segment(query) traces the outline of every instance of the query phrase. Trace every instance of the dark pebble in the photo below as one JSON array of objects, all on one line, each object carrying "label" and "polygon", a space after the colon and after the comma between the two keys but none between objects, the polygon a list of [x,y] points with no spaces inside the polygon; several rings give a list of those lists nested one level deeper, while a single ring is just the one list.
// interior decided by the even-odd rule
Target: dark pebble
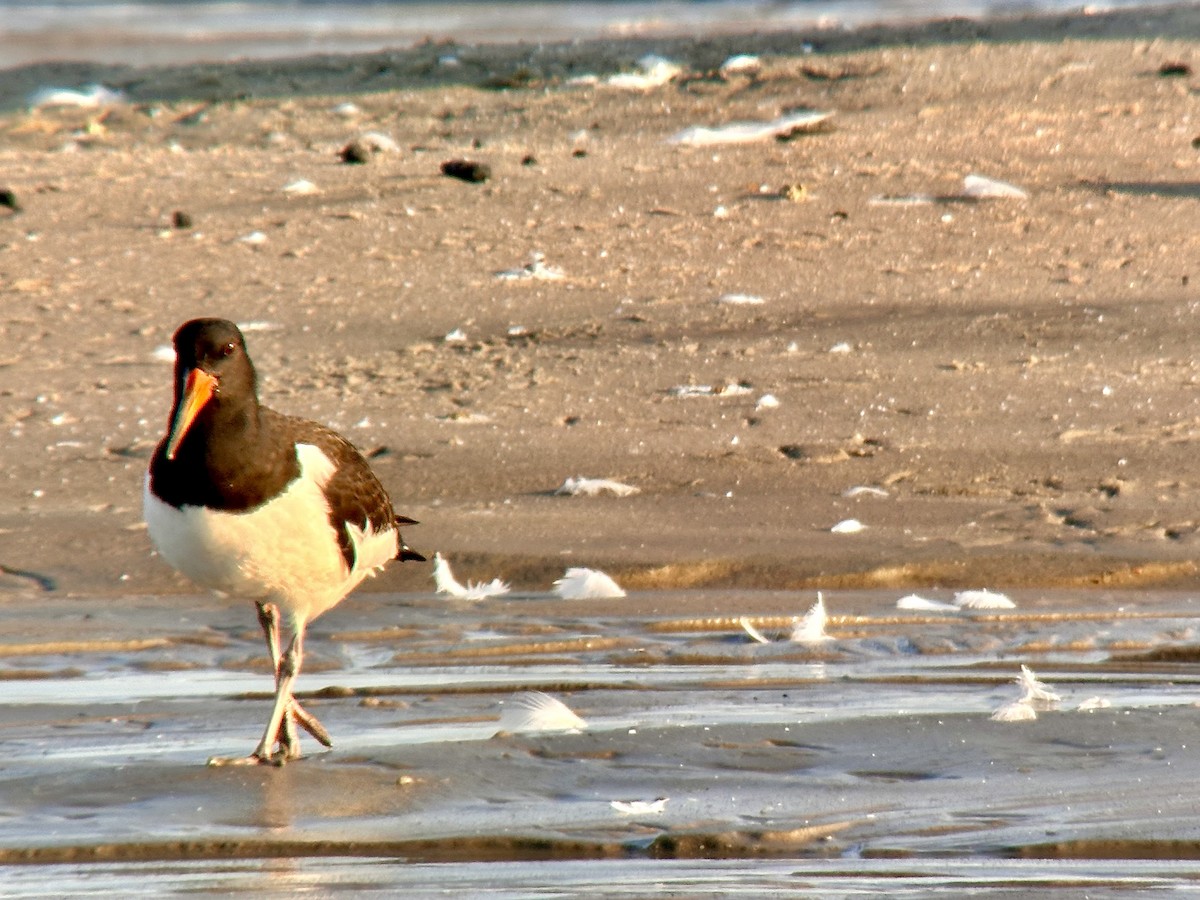
[{"label": "dark pebble", "polygon": [[22,208],[15,194],[11,189],[5,188],[0,188],[0,206],[8,208],[14,212],[20,212]]},{"label": "dark pebble", "polygon": [[441,165],[441,171],[443,175],[471,183],[483,183],[490,179],[492,174],[490,167],[486,164],[463,160],[448,160]]},{"label": "dark pebble", "polygon": [[194,226],[194,222],[192,216],[188,213],[177,209],[172,215],[172,224],[175,229],[188,229]]},{"label": "dark pebble", "polygon": [[531,154],[524,156],[521,161],[521,165],[527,167],[539,165],[536,157]]},{"label": "dark pebble", "polygon": [[364,164],[368,162],[372,155],[371,149],[359,141],[352,141],[344,146],[340,151],[339,156],[342,162],[348,164]]},{"label": "dark pebble", "polygon": [[1170,61],[1162,64],[1157,72],[1160,77],[1189,77],[1192,73],[1192,69],[1190,65],[1181,61]]}]

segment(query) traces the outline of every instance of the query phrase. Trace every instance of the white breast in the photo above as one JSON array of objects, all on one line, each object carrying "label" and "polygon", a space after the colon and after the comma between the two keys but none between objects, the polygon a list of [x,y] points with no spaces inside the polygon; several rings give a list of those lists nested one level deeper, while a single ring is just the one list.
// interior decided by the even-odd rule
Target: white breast
[{"label": "white breast", "polygon": [[348,569],[329,520],[329,506],[322,491],[335,470],[330,460],[315,445],[297,445],[301,473],[281,495],[248,512],[232,513],[195,506],[172,507],[151,494],[148,475],[144,490],[144,514],[151,540],[165,560],[199,585],[234,595],[274,602],[294,620],[309,621],[335,605],[367,575],[397,555],[398,534],[390,522],[377,531],[370,522],[365,530],[350,524],[348,532],[356,549],[354,570]]}]

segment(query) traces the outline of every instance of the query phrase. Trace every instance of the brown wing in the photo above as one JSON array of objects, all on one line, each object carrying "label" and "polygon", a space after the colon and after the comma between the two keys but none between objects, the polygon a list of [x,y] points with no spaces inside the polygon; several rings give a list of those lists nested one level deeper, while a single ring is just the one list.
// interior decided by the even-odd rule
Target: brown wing
[{"label": "brown wing", "polygon": [[307,443],[318,447],[335,466],[334,475],[324,489],[330,506],[330,522],[336,534],[341,551],[349,567],[355,565],[354,550],[346,524],[350,523],[365,529],[368,523],[377,531],[391,527],[397,530],[399,550],[396,558],[405,559],[422,558],[407,547],[399,536],[398,523],[413,521],[396,515],[388,494],[366,460],[352,444],[338,433],[318,423],[287,416],[264,409],[264,413],[270,413],[276,421],[272,423],[283,431],[296,443]]}]

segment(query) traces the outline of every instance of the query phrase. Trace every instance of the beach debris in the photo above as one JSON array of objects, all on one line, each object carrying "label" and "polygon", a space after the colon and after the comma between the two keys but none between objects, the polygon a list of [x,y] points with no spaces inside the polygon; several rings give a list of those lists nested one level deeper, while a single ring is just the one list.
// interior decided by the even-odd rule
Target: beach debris
[{"label": "beach debris", "polygon": [[437,593],[449,595],[454,598],[473,601],[506,594],[511,590],[509,584],[497,578],[489,582],[480,582],[468,581],[466,585],[461,584],[452,573],[449,563],[440,553],[435,553],[433,574]]},{"label": "beach debris", "polygon": [[1012,722],[1031,721],[1037,719],[1037,711],[1053,709],[1061,700],[1061,696],[1051,690],[1023,663],[1015,682],[1022,692],[1018,699],[1005,704],[993,712],[991,719],[1000,722]]},{"label": "beach debris", "polygon": [[519,269],[503,270],[493,274],[498,280],[509,281],[525,281],[529,280],[548,281],[559,281],[565,279],[565,273],[557,267],[546,265],[544,253],[536,251],[531,254],[531,261]]},{"label": "beach debris", "polygon": [[193,228],[194,222],[193,217],[185,211],[177,210],[172,213],[172,225],[175,229],[182,230]]},{"label": "beach debris", "polygon": [[339,157],[343,163],[352,164],[366,164],[374,155],[381,154],[399,153],[400,147],[391,137],[378,132],[368,132],[343,146],[339,153]]},{"label": "beach debris", "polygon": [[917,193],[902,195],[878,195],[870,198],[869,203],[873,205],[906,206],[956,203],[972,201],[1000,199],[1026,200],[1029,196],[1025,190],[1013,184],[977,174],[969,174],[963,178],[963,187],[959,193],[943,194]]},{"label": "beach debris", "polygon": [[268,239],[265,233],[256,230],[247,234],[243,235],[236,239],[238,242],[253,246],[258,246],[266,243]]},{"label": "beach debris", "polygon": [[579,733],[587,728],[587,723],[560,700],[546,693],[538,691],[517,693],[505,706],[500,716],[500,732],[511,734],[548,733]]},{"label": "beach debris", "polygon": [[572,567],[567,569],[563,577],[554,582],[555,593],[563,599],[573,600],[578,599],[601,599],[626,597],[625,593],[610,576],[600,571],[584,567]]},{"label": "beach debris", "polygon": [[1028,199],[1029,195],[1025,190],[1010,183],[975,174],[969,174],[964,178],[962,196],[975,199]]},{"label": "beach debris", "polygon": [[665,811],[665,807],[670,798],[667,797],[658,797],[652,801],[636,800],[629,801],[615,800],[611,801],[610,805],[614,810],[623,815],[643,815],[660,814]]},{"label": "beach debris", "polygon": [[748,617],[739,617],[738,623],[745,633],[754,641],[761,644],[768,644],[772,641],[762,634],[756,626],[750,621]]},{"label": "beach debris", "polygon": [[825,632],[828,618],[822,594],[818,591],[816,602],[803,617],[796,619],[793,623],[790,639],[793,643],[814,644],[823,642],[833,639]]},{"label": "beach debris", "polygon": [[756,402],[755,411],[760,411],[766,409],[774,409],[780,407],[780,402],[776,396],[770,393],[764,393]]},{"label": "beach debris", "polygon": [[1176,60],[1163,62],[1159,67],[1157,71],[1158,76],[1166,78],[1177,77],[1190,77],[1193,72],[1192,68],[1187,62]]},{"label": "beach debris", "polygon": [[637,90],[644,91],[663,86],[681,74],[683,70],[681,66],[663,57],[653,54],[641,57],[637,62],[638,71],[631,73],[617,73],[606,78],[600,83],[606,86],[626,90]]},{"label": "beach debris", "polygon": [[807,187],[802,183],[798,182],[786,185],[778,191],[780,197],[790,202],[806,202],[809,198],[809,193]]},{"label": "beach debris", "polygon": [[831,533],[838,534],[853,534],[863,531],[866,527],[862,522],[853,518],[840,521],[830,528]]},{"label": "beach debris", "polygon": [[1048,688],[1026,665],[1022,664],[1015,684],[1022,688],[1023,694],[1021,700],[1036,707],[1040,704],[1049,705],[1061,702],[1061,696]]},{"label": "beach debris", "polygon": [[765,302],[763,298],[758,296],[740,293],[727,293],[717,297],[716,303],[724,305],[761,305]]},{"label": "beach debris", "polygon": [[22,207],[14,191],[8,188],[2,188],[0,191],[0,207],[9,208],[13,213],[22,212]]},{"label": "beach debris", "polygon": [[354,118],[361,114],[361,109],[352,102],[346,101],[335,105],[331,111],[333,114],[345,119]]},{"label": "beach debris", "polygon": [[443,342],[449,344],[457,344],[466,343],[468,339],[466,332],[460,326],[454,329],[443,336]]},{"label": "beach debris", "polygon": [[756,142],[771,139],[785,139],[798,132],[810,130],[821,124],[834,114],[827,111],[803,110],[790,113],[766,122],[736,122],[717,127],[693,126],[685,129],[668,138],[667,142],[683,146],[699,147]]},{"label": "beach debris", "polygon": [[34,91],[27,99],[27,105],[32,109],[42,109],[56,107],[68,107],[92,109],[124,103],[127,99],[121,91],[111,89],[101,84],[95,83],[79,89],[60,87],[44,87]]},{"label": "beach debris", "polygon": [[154,349],[151,354],[152,359],[158,362],[173,364],[176,359],[176,353],[172,345],[166,344],[161,344]]},{"label": "beach debris", "polygon": [[669,388],[666,392],[671,396],[682,398],[742,396],[751,393],[753,387],[744,383],[728,383],[723,386],[701,385],[679,385]]},{"label": "beach debris", "polygon": [[833,345],[826,351],[831,354],[849,354],[853,348],[848,342],[840,342]]},{"label": "beach debris", "polygon": [[554,491],[554,495],[583,496],[597,496],[603,493],[611,493],[618,497],[627,497],[640,493],[640,488],[609,479],[588,478],[581,476],[567,477],[562,485]]},{"label": "beach debris", "polygon": [[282,192],[287,195],[296,196],[312,195],[320,192],[319,188],[311,181],[304,179],[299,179],[289,183],[282,188]]},{"label": "beach debris", "polygon": [[1030,721],[1036,720],[1037,712],[1031,705],[1021,700],[1017,700],[1008,703],[995,710],[989,718],[993,721],[1008,723]]},{"label": "beach debris", "polygon": [[1079,712],[1091,712],[1103,709],[1107,709],[1111,707],[1111,701],[1106,698],[1098,696],[1092,696],[1080,702],[1076,708]]},{"label": "beach debris", "polygon": [[1011,609],[1016,608],[1016,604],[1004,594],[987,590],[972,589],[956,592],[953,599],[954,604],[961,609]]},{"label": "beach debris", "polygon": [[890,495],[886,490],[873,486],[860,485],[851,487],[842,492],[842,496],[846,498],[856,498],[862,496],[866,496],[878,498],[886,498]]},{"label": "beach debris", "polygon": [[959,607],[951,603],[947,603],[922,597],[916,594],[909,594],[899,599],[896,604],[896,609],[931,612],[945,612],[956,613],[960,611]]},{"label": "beach debris", "polygon": [[462,159],[445,160],[441,165],[440,170],[443,175],[469,183],[484,183],[492,177],[492,170],[488,164]]},{"label": "beach debris", "polygon": [[752,76],[758,74],[762,68],[762,59],[755,55],[739,54],[727,58],[721,65],[718,70],[721,76],[728,78],[735,75],[743,75]]}]

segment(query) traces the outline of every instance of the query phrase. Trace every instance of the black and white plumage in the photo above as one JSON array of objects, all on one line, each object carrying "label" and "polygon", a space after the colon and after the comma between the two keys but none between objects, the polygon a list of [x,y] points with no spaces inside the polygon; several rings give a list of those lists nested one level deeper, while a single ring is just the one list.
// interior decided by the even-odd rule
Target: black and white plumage
[{"label": "black and white plumage", "polygon": [[[317,423],[275,412],[258,402],[255,372],[239,329],[230,321],[209,318],[189,321],[176,331],[174,401],[167,432],[151,460],[144,491],[144,515],[153,544],[168,563],[201,586],[254,600],[276,671],[276,695],[272,714],[260,743],[248,758],[210,760],[212,764],[282,762],[299,756],[296,722],[327,746],[332,745],[323,727],[292,697],[292,687],[301,667],[306,624],[336,605],[365,578],[393,559],[424,560],[404,543],[398,527],[416,522],[396,514],[385,490],[359,452],[339,434]],[[282,614],[293,632],[288,648],[281,653],[279,622]]]}]

